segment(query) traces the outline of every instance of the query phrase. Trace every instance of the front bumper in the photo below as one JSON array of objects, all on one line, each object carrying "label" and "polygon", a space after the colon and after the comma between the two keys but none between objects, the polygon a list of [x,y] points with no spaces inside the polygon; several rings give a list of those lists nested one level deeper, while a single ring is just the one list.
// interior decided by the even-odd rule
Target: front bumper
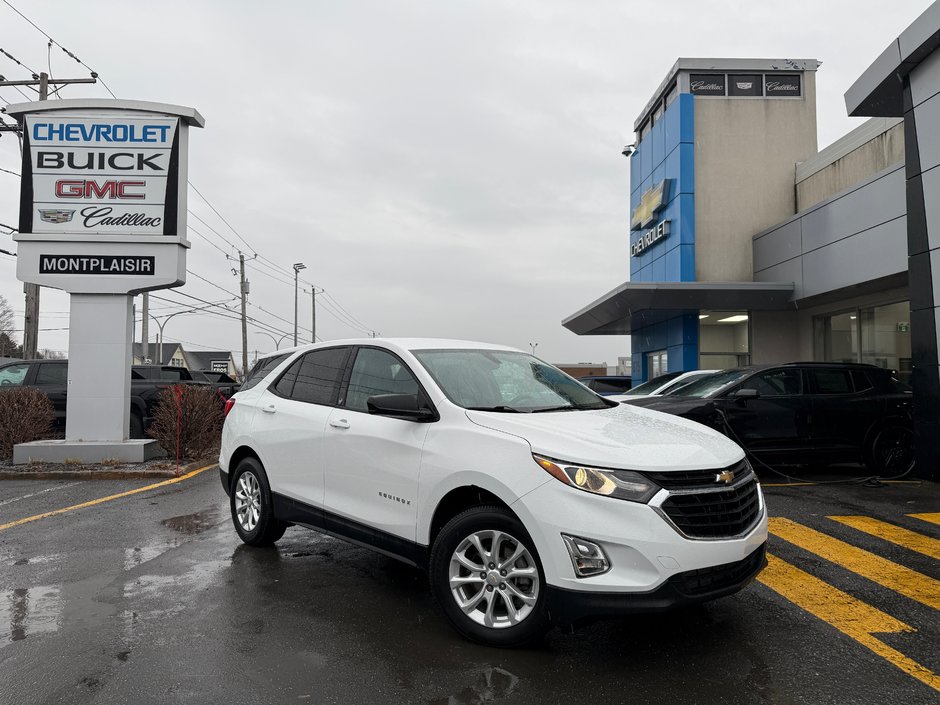
[{"label": "front bumper", "polygon": [[548,585],[547,590],[548,609],[553,622],[563,626],[572,624],[592,618],[626,614],[660,612],[679,607],[697,604],[734,594],[747,586],[767,564],[766,555],[766,544],[761,544],[757,549],[740,561],[712,567],[688,571],[675,574],[654,590],[642,593],[596,592],[566,589]]},{"label": "front bumper", "polygon": [[[592,592],[624,595],[625,599],[653,594],[676,576],[711,570],[743,561],[767,542],[767,513],[762,494],[757,487],[758,510],[754,523],[741,534],[702,539],[687,536],[661,511],[666,491],[657,494],[649,504],[637,503],[590,494],[552,479],[510,505],[526,527],[539,553],[547,585],[565,592]],[[600,545],[610,562],[610,571],[590,577],[576,577],[568,551],[562,538],[562,534],[577,537]]]}]

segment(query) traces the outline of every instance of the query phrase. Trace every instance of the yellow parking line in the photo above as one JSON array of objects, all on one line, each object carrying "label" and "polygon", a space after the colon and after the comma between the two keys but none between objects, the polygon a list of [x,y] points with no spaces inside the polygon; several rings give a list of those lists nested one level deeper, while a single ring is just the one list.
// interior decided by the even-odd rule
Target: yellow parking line
[{"label": "yellow parking line", "polygon": [[918,519],[923,521],[932,523],[940,525],[940,513],[922,513],[918,514],[910,514],[906,516]]},{"label": "yellow parking line", "polygon": [[216,466],[216,464],[210,464],[180,476],[124,492],[59,509],[24,518],[0,525],[0,531],[49,517],[84,508],[93,506],[180,482],[199,474],[208,469]]},{"label": "yellow parking line", "polygon": [[916,630],[906,624],[768,553],[768,567],[758,575],[757,580],[793,603],[842,632],[901,670],[940,692],[940,676],[874,637],[876,633],[912,632]]},{"label": "yellow parking line", "polygon": [[936,559],[940,560],[940,540],[885,522],[867,516],[828,516],[829,519],[851,527],[857,530]]},{"label": "yellow parking line", "polygon": [[771,532],[783,539],[872,581],[935,609],[940,609],[940,581],[934,579],[788,519],[776,517],[769,520]]}]

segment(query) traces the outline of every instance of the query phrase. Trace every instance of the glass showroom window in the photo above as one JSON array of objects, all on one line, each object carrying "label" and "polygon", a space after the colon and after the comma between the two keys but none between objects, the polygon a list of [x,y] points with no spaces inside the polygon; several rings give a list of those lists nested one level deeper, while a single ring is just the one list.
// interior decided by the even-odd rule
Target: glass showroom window
[{"label": "glass showroom window", "polygon": [[660,375],[665,374],[668,370],[668,353],[664,350],[653,352],[647,354],[648,370],[647,379],[651,379]]},{"label": "glass showroom window", "polygon": [[885,305],[858,309],[827,316],[817,317],[814,321],[814,331],[816,359],[823,361],[848,362],[863,362],[898,371],[900,380],[909,384],[911,372],[910,307],[908,300]]},{"label": "glass showroom window", "polygon": [[699,369],[726,369],[750,365],[749,341],[750,337],[749,324],[749,316],[747,311],[720,311],[702,310],[699,314]]}]

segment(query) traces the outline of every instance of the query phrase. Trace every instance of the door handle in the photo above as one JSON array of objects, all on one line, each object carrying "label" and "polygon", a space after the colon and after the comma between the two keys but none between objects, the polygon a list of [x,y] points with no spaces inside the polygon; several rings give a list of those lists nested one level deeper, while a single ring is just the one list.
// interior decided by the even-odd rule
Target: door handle
[{"label": "door handle", "polygon": [[342,429],[346,429],[350,428],[349,422],[345,419],[339,419],[337,420],[330,420],[328,424],[332,427]]},{"label": "door handle", "polygon": [[262,411],[266,413],[275,413],[276,409],[275,405],[271,404],[270,405],[263,407],[262,406]]}]

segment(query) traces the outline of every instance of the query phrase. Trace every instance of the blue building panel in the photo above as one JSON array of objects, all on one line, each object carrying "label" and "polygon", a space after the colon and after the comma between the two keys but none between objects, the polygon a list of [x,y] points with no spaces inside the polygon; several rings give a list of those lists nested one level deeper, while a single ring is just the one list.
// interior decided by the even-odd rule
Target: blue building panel
[{"label": "blue building panel", "polygon": [[[669,220],[670,234],[637,257],[630,256],[631,282],[695,281],[694,136],[694,100],[691,94],[680,94],[646,136],[639,142],[631,159],[631,215],[648,189],[664,180],[669,180],[668,202],[656,221]],[[682,371],[698,367],[698,313],[679,314],[661,323],[632,331],[633,378],[635,384],[649,379],[648,353],[668,351],[668,371]],[[648,231],[648,227],[630,233],[630,247]]]}]

